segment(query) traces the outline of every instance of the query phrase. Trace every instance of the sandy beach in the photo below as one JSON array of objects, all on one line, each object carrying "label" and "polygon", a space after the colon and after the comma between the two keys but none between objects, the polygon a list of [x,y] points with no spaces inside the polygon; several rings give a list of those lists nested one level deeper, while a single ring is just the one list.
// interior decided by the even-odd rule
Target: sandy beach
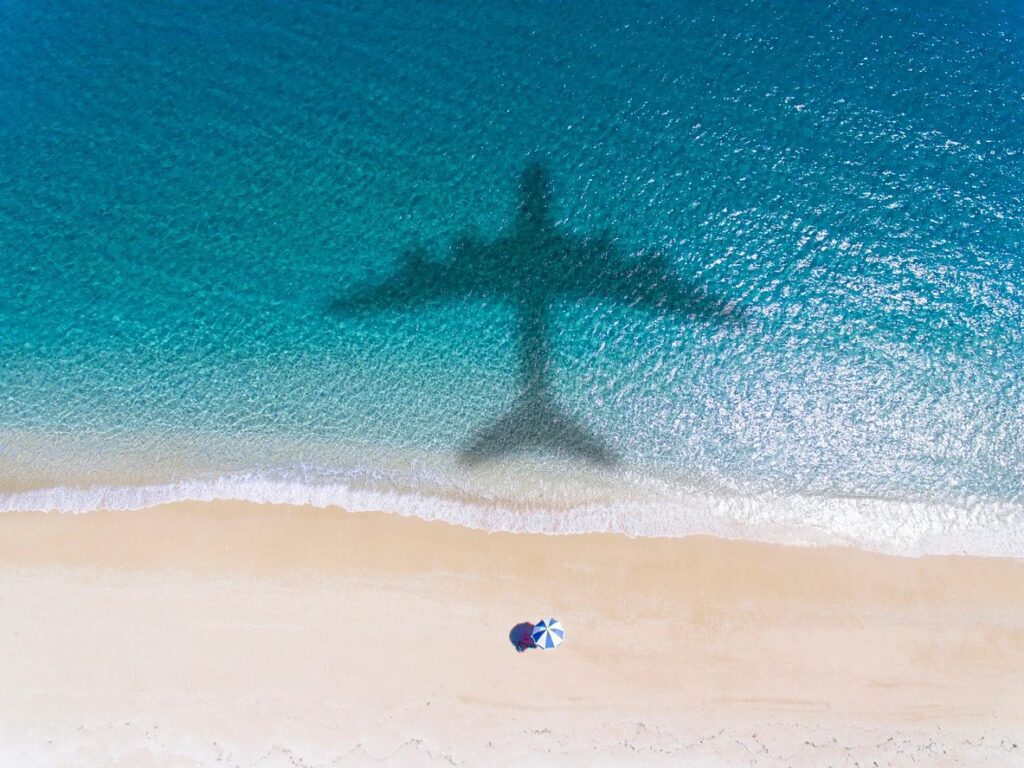
[{"label": "sandy beach", "polygon": [[[29,513],[0,515],[0,765],[22,766],[651,765],[734,766],[1016,766],[1024,763],[1024,561],[963,557],[895,558],[848,549],[804,549],[706,538],[634,539],[613,535],[554,536],[495,534],[390,515],[209,502],[80,515]],[[516,653],[507,638],[513,624],[555,615],[567,626],[567,643],[555,651]]]}]

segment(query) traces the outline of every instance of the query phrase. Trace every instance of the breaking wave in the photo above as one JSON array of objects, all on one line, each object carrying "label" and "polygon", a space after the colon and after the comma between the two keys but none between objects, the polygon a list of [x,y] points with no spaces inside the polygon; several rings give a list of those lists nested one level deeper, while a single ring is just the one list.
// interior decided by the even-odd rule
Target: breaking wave
[{"label": "breaking wave", "polygon": [[453,484],[415,486],[410,482],[368,484],[358,477],[314,477],[307,471],[264,473],[244,473],[139,486],[56,487],[0,494],[0,512],[86,513],[101,510],[135,510],[179,502],[232,501],[280,505],[302,505],[356,512],[382,511],[491,531],[552,534],[613,533],[642,537],[677,537],[700,534],[802,546],[850,546],[887,554],[907,556],[961,554],[1024,558],[1024,509],[1019,504],[981,500],[968,505],[862,497],[791,494],[742,494],[680,486],[657,490],[625,487],[621,493],[582,494],[571,488],[562,489],[557,502],[486,493]]}]

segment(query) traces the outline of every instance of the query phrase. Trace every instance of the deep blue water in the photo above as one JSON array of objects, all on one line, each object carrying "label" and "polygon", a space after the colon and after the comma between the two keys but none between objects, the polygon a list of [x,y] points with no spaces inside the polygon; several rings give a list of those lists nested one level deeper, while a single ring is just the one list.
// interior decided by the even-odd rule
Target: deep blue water
[{"label": "deep blue water", "polygon": [[[592,510],[679,489],[752,498],[879,497],[894,503],[882,516],[908,515],[900,501],[953,505],[919,523],[936,536],[998,524],[1024,532],[1024,276],[1024,7],[1019,3],[884,2],[523,3],[61,3],[15,0],[0,10],[0,484],[16,490],[240,478],[231,492],[262,481],[397,491],[417,514],[430,497],[460,495],[512,510],[521,502],[558,516],[584,497]],[[523,484],[520,451],[468,468],[456,458],[490,424],[515,407],[521,386],[519,306],[502,293],[458,293],[446,300],[362,315],[330,311],[331,302],[384,282],[421,246],[428,265],[444,266],[460,238],[483,244],[515,228],[521,173],[534,162],[550,177],[552,223],[568,238],[601,238],[626,262],[656,254],[677,276],[728,306],[738,321],[632,305],[624,297],[563,293],[548,307],[546,345],[551,402],[615,457],[604,469],[581,457],[526,460],[543,479]],[[509,282],[544,294],[563,272],[528,250],[508,256]],[[770,525],[771,513],[741,508],[729,520]],[[704,520],[692,501],[658,513]],[[812,528],[852,535],[825,515]],[[582,248],[575,266],[600,274]]]}]

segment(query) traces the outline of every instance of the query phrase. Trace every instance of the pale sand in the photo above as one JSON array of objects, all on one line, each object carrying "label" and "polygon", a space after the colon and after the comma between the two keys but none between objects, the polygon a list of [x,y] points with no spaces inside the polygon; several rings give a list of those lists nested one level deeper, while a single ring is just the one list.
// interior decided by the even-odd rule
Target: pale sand
[{"label": "pale sand", "polygon": [[[182,504],[140,512],[0,515],[0,766],[329,766],[342,765],[1013,766],[1024,766],[1024,561],[953,557],[905,559],[840,549],[803,549],[710,539],[644,540],[608,535],[556,537],[486,533],[381,514],[230,504]],[[507,638],[513,624],[551,614],[566,623],[567,643],[556,651],[515,653]]]}]

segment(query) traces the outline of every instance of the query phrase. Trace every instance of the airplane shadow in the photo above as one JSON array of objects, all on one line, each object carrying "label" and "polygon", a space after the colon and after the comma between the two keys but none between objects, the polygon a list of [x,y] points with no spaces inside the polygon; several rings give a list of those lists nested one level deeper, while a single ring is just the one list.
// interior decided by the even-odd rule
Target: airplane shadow
[{"label": "airplane shadow", "polygon": [[557,403],[551,383],[551,308],[558,303],[616,302],[634,309],[694,321],[732,323],[739,321],[739,312],[691,281],[682,278],[664,255],[654,250],[630,257],[622,255],[609,235],[580,236],[558,224],[551,210],[552,186],[545,166],[529,162],[520,178],[520,200],[512,221],[489,242],[471,234],[456,237],[445,260],[435,260],[416,247],[405,254],[401,268],[381,285],[359,289],[331,302],[331,312],[345,316],[409,310],[459,300],[502,301],[513,308],[517,317],[518,395],[510,411],[474,432],[462,446],[460,460],[470,466],[511,454],[551,454],[579,458],[598,465],[611,466],[620,459],[607,443]]},{"label": "airplane shadow", "polygon": [[460,462],[470,466],[505,455],[519,453],[526,454],[535,453],[573,455],[603,466],[610,466],[618,462],[618,457],[599,436],[590,431],[576,418],[560,409],[548,389],[544,387],[521,394],[509,412],[477,431],[460,451]]}]

